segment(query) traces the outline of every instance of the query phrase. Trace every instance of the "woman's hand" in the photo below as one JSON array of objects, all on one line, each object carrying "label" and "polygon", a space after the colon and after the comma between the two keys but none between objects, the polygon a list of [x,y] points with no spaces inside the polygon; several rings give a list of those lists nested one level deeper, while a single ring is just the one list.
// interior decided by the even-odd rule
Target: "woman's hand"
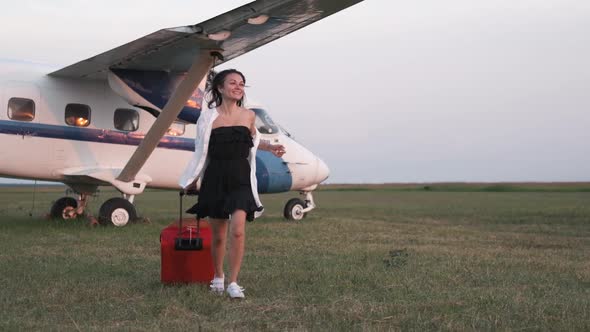
[{"label": "woman's hand", "polygon": [[280,158],[281,157],[286,153],[285,149],[283,145],[277,145],[269,144],[268,147],[268,151],[269,151],[275,155],[275,156]]},{"label": "woman's hand", "polygon": [[268,151],[270,152],[277,157],[282,157],[286,152],[284,146],[279,144],[275,145],[266,140],[260,140],[260,142],[258,148],[262,150]]}]

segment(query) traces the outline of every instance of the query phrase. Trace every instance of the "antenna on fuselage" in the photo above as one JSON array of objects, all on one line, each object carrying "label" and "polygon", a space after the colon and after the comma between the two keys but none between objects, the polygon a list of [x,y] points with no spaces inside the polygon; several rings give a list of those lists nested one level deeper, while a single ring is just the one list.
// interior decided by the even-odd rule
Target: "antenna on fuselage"
[{"label": "antenna on fuselage", "polygon": [[33,215],[34,210],[35,206],[36,194],[37,184],[37,180],[34,180],[33,194],[32,205],[31,209],[29,213],[29,217],[32,217]]}]

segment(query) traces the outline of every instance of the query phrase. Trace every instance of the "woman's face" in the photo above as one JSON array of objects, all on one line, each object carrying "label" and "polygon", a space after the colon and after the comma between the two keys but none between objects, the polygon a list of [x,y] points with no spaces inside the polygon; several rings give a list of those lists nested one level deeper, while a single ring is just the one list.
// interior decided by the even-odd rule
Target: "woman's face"
[{"label": "woman's face", "polygon": [[231,73],[226,76],[224,81],[223,86],[220,90],[223,98],[231,100],[238,101],[244,96],[244,90],[245,84],[242,78],[242,76],[236,73]]}]

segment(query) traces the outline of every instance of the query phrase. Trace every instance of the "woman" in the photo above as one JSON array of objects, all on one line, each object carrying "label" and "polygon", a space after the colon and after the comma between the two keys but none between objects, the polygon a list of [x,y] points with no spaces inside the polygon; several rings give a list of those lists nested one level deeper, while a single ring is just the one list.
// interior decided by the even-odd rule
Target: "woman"
[{"label": "woman", "polygon": [[261,214],[263,209],[258,196],[255,172],[255,154],[257,148],[269,151],[279,158],[285,153],[283,145],[275,145],[260,140],[255,124],[255,115],[253,111],[243,108],[245,80],[243,73],[231,68],[219,73],[213,78],[209,93],[208,109],[203,109],[197,123],[197,136],[195,142],[195,154],[178,182],[185,189],[195,186],[197,180],[201,178],[201,185],[197,204],[186,212],[196,214],[198,218],[208,217],[212,232],[212,256],[214,264],[215,276],[210,285],[211,290],[218,293],[224,293],[224,277],[223,267],[228,227],[230,235],[229,259],[230,275],[227,292],[231,298],[244,298],[244,289],[237,284],[237,280],[244,252],[245,220],[250,221]]}]

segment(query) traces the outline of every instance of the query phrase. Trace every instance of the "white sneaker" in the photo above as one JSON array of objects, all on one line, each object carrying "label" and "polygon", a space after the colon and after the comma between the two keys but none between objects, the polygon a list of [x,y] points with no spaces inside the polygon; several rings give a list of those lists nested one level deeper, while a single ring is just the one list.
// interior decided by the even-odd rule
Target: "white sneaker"
[{"label": "white sneaker", "polygon": [[240,299],[245,298],[244,291],[245,289],[239,286],[236,282],[233,282],[228,285],[227,292],[232,299]]},{"label": "white sneaker", "polygon": [[210,283],[210,288],[211,292],[219,294],[223,294],[224,290],[224,277],[214,277],[214,278]]}]

